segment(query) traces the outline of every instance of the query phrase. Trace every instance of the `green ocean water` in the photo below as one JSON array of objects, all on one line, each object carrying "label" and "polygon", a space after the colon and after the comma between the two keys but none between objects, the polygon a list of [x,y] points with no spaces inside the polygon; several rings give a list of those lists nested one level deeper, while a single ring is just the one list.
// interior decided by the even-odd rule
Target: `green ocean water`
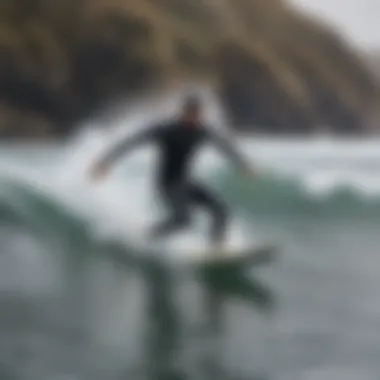
[{"label": "green ocean water", "polygon": [[151,204],[145,201],[153,159],[142,155],[120,165],[99,190],[85,181],[84,171],[93,149],[82,141],[65,147],[51,146],[3,146],[0,151],[0,378],[33,380],[206,379],[294,380],[323,379],[378,379],[380,372],[380,295],[380,239],[378,229],[380,218],[380,148],[380,144],[336,143],[334,147],[323,143],[258,141],[246,147],[247,154],[259,165],[262,175],[254,183],[241,178],[233,169],[207,157],[200,164],[198,173],[225,197],[236,220],[244,227],[245,234],[257,241],[275,241],[279,245],[278,258],[269,265],[207,272],[195,272],[177,269],[163,252],[139,252],[134,245],[130,245],[124,224],[152,214]]}]

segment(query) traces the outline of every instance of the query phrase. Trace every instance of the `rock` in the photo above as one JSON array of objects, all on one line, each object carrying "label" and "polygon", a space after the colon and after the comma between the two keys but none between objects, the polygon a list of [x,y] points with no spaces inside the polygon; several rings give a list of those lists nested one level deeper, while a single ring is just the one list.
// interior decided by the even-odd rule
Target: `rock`
[{"label": "rock", "polygon": [[3,0],[0,6],[0,46],[2,57],[0,68],[0,92],[1,98],[0,137],[16,137],[67,136],[82,122],[103,112],[115,101],[143,96],[153,90],[165,89],[174,78],[192,78],[213,83],[234,128],[271,133],[315,133],[323,124],[333,133],[363,133],[367,131],[368,115],[374,115],[373,109],[378,103],[378,79],[351,47],[330,27],[322,24],[294,9],[281,0],[210,0],[206,2],[199,0],[54,0]]}]

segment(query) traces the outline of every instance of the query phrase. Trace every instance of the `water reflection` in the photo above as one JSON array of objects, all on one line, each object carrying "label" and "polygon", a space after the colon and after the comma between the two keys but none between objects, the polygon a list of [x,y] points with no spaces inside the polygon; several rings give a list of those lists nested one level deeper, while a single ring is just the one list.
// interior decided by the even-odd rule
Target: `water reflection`
[{"label": "water reflection", "polygon": [[180,315],[175,302],[176,299],[174,279],[167,267],[159,260],[155,260],[145,265],[145,273],[147,289],[147,307],[148,325],[145,345],[146,349],[146,362],[148,378],[153,380],[177,380],[186,378],[183,369],[179,368],[178,363],[179,360],[178,355],[180,351],[181,327]]},{"label": "water reflection", "polygon": [[[148,325],[145,346],[145,378],[155,380],[187,379],[228,380],[261,380],[267,378],[253,374],[248,377],[241,376],[236,372],[223,367],[224,361],[220,351],[222,347],[221,340],[225,332],[224,312],[231,299],[238,299],[254,307],[254,311],[272,312],[274,305],[274,296],[268,287],[250,275],[245,262],[236,265],[226,264],[194,267],[197,280],[201,282],[205,302],[204,303],[207,318],[196,339],[190,342],[184,333],[185,328],[181,315],[181,311],[176,300],[177,296],[176,292],[177,288],[176,278],[160,259],[145,263],[143,273],[147,287],[147,305]],[[181,350],[186,352],[186,346],[190,344],[205,348],[195,366],[189,366],[181,356]]]},{"label": "water reflection", "polygon": [[[271,311],[274,305],[273,296],[267,287],[248,273],[249,266],[239,265],[199,266],[186,271],[197,284],[202,284],[199,300],[182,308],[178,300],[178,289],[185,279],[180,276],[159,257],[155,259],[144,259],[139,255],[127,255],[125,248],[114,243],[101,246],[94,244],[83,235],[77,234],[56,252],[65,254],[52,256],[50,252],[46,252],[46,257],[36,248],[36,256],[41,255],[43,264],[38,272],[32,272],[30,262],[25,270],[25,293],[18,288],[0,289],[0,379],[58,379],[63,378],[83,380],[87,379],[180,380],[185,379],[198,380],[236,380],[245,379],[233,370],[225,368],[223,357],[223,345],[221,341],[225,336],[225,312],[232,299],[240,299],[257,310]],[[125,294],[125,279],[131,283],[129,296],[145,300],[145,309],[142,314],[139,307],[133,310],[134,304],[128,297],[126,313],[137,315],[137,325],[130,325],[121,317],[115,329],[122,337],[115,347],[109,347],[105,341],[109,326],[124,308],[118,306]],[[187,325],[184,316],[191,308],[197,308],[197,304],[204,306],[206,318],[194,331]],[[128,349],[139,352],[141,340],[134,340],[134,327],[144,330],[142,365],[135,370],[132,355],[123,356]],[[43,278],[49,273],[55,274],[47,286],[44,281],[35,288],[48,289],[48,293],[33,293],[30,287],[34,279]],[[89,267],[95,264],[98,254],[116,265],[106,266],[103,272],[92,272]],[[3,260],[2,278],[9,272],[13,276],[17,274],[11,265]],[[134,282],[136,270],[143,280],[143,290]],[[189,360],[188,350],[196,350],[196,360]],[[17,245],[16,247],[29,258],[33,253]],[[48,257],[58,257],[57,261],[50,269]],[[14,267],[19,267],[21,261],[14,260]],[[263,379],[252,374],[250,380]],[[105,309],[112,310],[109,314],[102,315]],[[94,287],[95,282],[100,282],[100,288]],[[6,254],[14,259],[13,251]],[[118,283],[118,273],[123,280]],[[105,291],[98,293],[103,285]],[[113,280],[106,282],[110,276]]]}]

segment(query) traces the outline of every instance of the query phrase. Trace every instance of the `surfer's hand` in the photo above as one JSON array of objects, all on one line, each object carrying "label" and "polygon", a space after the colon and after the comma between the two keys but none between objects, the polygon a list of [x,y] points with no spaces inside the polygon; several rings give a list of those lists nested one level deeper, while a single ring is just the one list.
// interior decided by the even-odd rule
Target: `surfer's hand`
[{"label": "surfer's hand", "polygon": [[91,167],[90,172],[90,178],[95,181],[102,180],[106,175],[108,171],[108,167],[105,165],[101,163],[99,163]]}]

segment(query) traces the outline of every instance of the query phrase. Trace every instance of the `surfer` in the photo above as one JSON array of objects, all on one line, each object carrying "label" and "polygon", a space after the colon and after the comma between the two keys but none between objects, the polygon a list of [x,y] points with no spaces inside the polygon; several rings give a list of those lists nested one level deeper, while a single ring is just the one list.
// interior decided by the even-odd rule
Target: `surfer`
[{"label": "surfer", "polygon": [[169,211],[169,217],[150,229],[150,238],[162,238],[179,231],[189,226],[191,222],[191,208],[195,205],[201,207],[211,215],[213,221],[210,233],[211,242],[215,248],[221,247],[225,239],[228,217],[228,212],[225,203],[214,193],[204,185],[190,178],[190,166],[199,148],[205,141],[211,141],[250,177],[253,173],[247,163],[228,140],[205,125],[202,120],[202,113],[203,109],[201,100],[194,96],[185,98],[179,117],[172,121],[161,123],[139,133],[132,137],[121,141],[101,158],[91,167],[90,174],[94,180],[99,180],[106,175],[111,165],[123,154],[144,143],[153,142],[160,147],[160,161],[156,186]]}]

